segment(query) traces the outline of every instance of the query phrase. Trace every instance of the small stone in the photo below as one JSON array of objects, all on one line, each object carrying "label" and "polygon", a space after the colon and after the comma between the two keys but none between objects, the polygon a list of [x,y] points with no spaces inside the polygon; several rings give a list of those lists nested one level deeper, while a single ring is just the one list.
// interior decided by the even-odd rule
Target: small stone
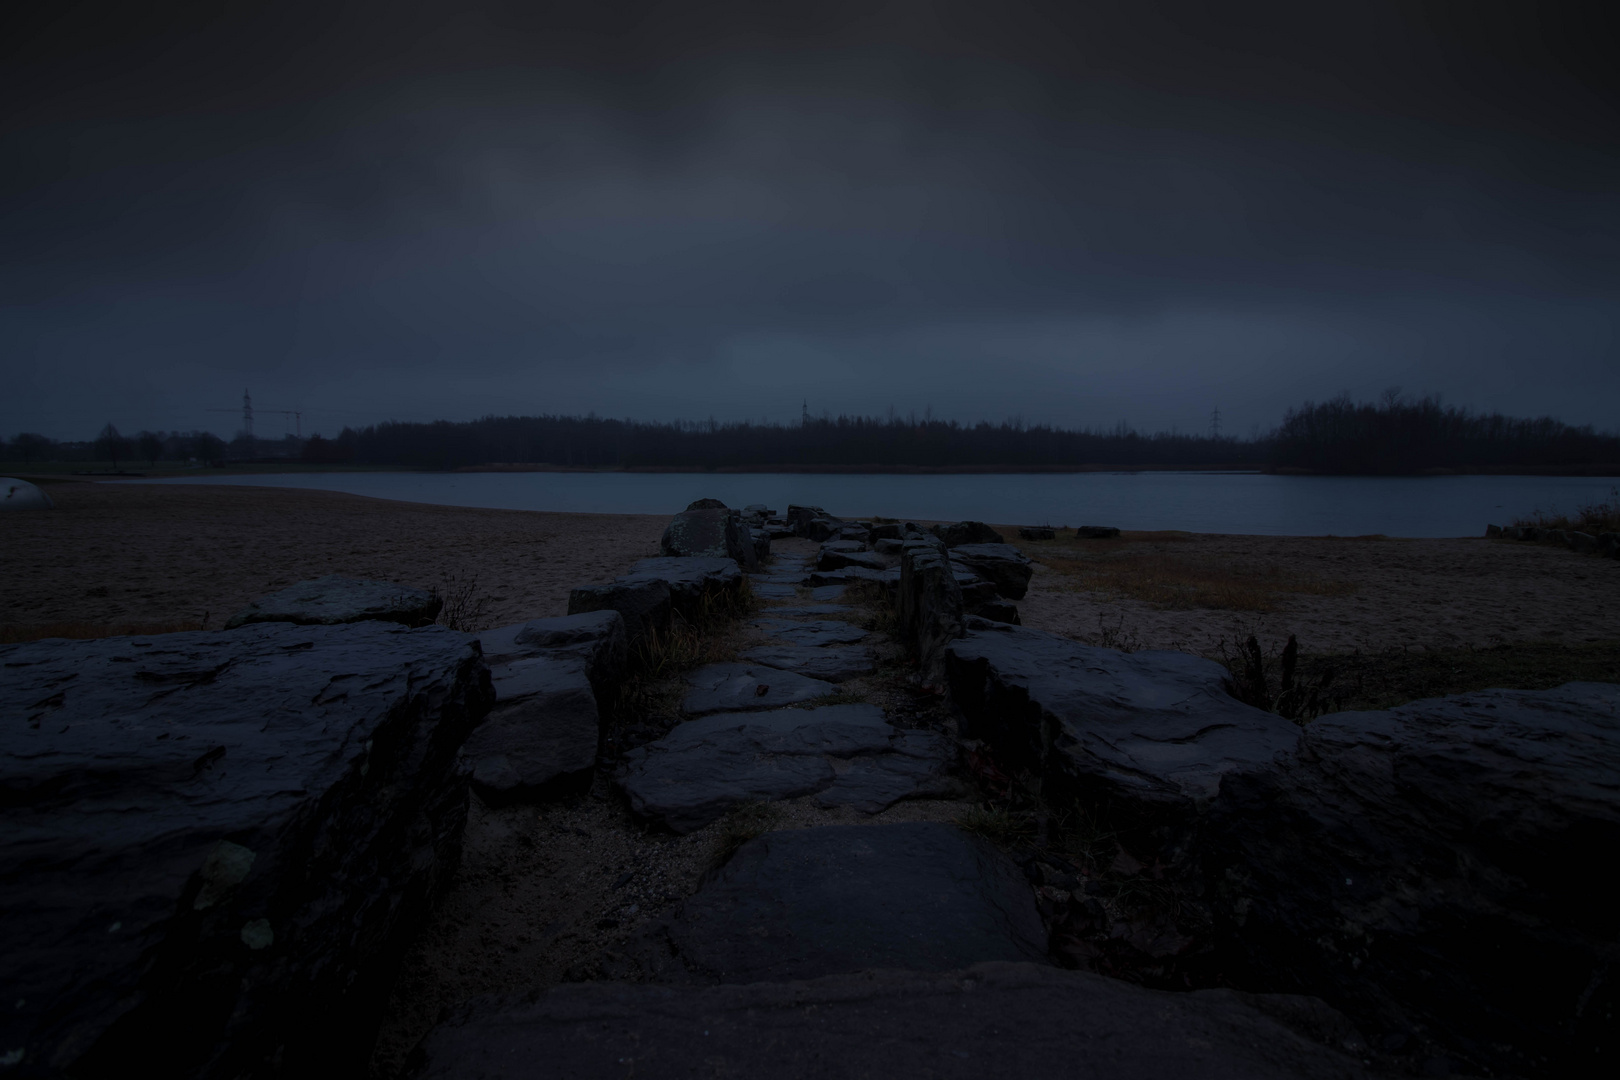
[{"label": "small stone", "polygon": [[240,935],[242,942],[251,950],[258,951],[269,947],[274,941],[274,934],[269,920],[261,918],[247,922],[242,928]]}]

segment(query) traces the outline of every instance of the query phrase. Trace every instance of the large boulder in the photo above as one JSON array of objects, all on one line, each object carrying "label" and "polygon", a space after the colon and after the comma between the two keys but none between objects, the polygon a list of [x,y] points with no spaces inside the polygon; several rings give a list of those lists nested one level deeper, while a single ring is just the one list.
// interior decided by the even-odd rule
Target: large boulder
[{"label": "large boulder", "polygon": [[899,628],[904,641],[917,651],[925,685],[942,686],[945,673],[943,651],[947,644],[960,637],[964,630],[962,590],[953,571],[943,544],[937,538],[907,541],[901,552],[901,571],[897,600]]},{"label": "large boulder", "polygon": [[690,503],[686,508],[687,511],[706,510],[718,509],[723,510],[728,507],[720,500],[712,498],[700,498]]},{"label": "large boulder", "polygon": [[467,740],[463,752],[474,788],[488,804],[500,806],[521,802],[535,802],[589,787],[599,749],[600,719],[597,701],[582,657],[537,655],[497,665],[492,671],[496,702],[488,717]]},{"label": "large boulder", "polygon": [[697,557],[728,558],[747,569],[757,565],[753,536],[738,512],[723,508],[689,510],[676,514],[660,540],[660,549],[663,555],[671,557]]},{"label": "large boulder", "polygon": [[1372,1036],[1437,1041],[1473,1067],[1499,1074],[1559,1077],[1606,1074],[1615,1054],[1620,922],[1607,854],[1620,850],[1620,685],[1576,682],[1550,691],[1487,691],[1413,703],[1384,712],[1322,715],[1305,726],[1302,750],[1276,767],[1230,775],[1223,784],[1201,851],[1201,880],[1219,924],[1218,964],[1241,984],[1280,990],[1306,988],[1355,1016]]},{"label": "large boulder", "polygon": [[989,742],[1006,766],[1031,770],[1043,779],[1043,790],[1058,799],[1077,798],[1091,806],[1107,808],[1126,845],[1140,857],[1171,860],[1185,853],[1226,776],[1232,772],[1266,768],[1298,748],[1301,729],[1291,721],[1237,701],[1223,687],[1228,673],[1220,664],[1184,653],[1153,651],[1130,653],[1088,646],[1050,633],[977,619],[971,632],[942,646],[952,699],[966,719],[965,734]]},{"label": "large boulder", "polygon": [[1374,1074],[1360,1063],[1365,1046],[1349,1022],[1316,999],[1215,990],[1177,993],[1147,989],[1116,979],[1027,962],[991,962],[954,972],[870,971],[796,982],[679,986],[596,983],[566,985],[529,995],[485,999],[456,1008],[424,1041],[418,1052],[413,1080],[536,1080],[560,1075],[588,1080],[620,1080],[632,1068],[639,1077],[727,1075],[792,1080],[822,1080],[828,1076],[927,1077],[937,1080],[1017,1080],[1070,1076],[1092,1080],[1162,1080],[1174,1076],[1207,1080],[1364,1080]]},{"label": "large boulder", "polygon": [[224,628],[231,629],[254,623],[283,622],[304,625],[335,625],[370,620],[393,622],[411,626],[422,626],[432,623],[442,608],[442,600],[435,594],[386,582],[352,579],[337,575],[298,583],[254,602],[230,619]]},{"label": "large boulder", "polygon": [[456,752],[492,697],[476,641],[448,630],[368,622],[345,626],[254,625],[235,631],[0,646],[6,690],[0,697],[0,918],[6,934],[0,1043],[14,1075],[225,1077],[362,1075],[398,961],[456,864],[467,801]]},{"label": "large boulder", "polygon": [[1248,989],[1319,994],[1390,1045],[1437,1046],[1468,1067],[1499,1074],[1560,1076],[1590,1074],[1615,1051],[1617,927],[1600,852],[1620,847],[1620,685],[1572,684],[1550,691],[1485,691],[1377,712],[1324,715],[1301,727],[1225,696],[1220,666],[1178,653],[1116,653],[1034,631],[973,620],[970,634],[946,648],[951,691],[969,734],[990,741],[1004,767],[1033,769],[1051,798],[1077,801],[1107,826],[1129,854],[1175,884],[1182,901],[1177,927],[1197,938],[1203,968]]},{"label": "large boulder", "polygon": [[933,525],[931,532],[943,540],[947,548],[954,548],[967,544],[1004,544],[1005,538],[985,523],[976,521],[963,521],[952,524]]},{"label": "large boulder", "polygon": [[54,508],[54,503],[41,488],[30,482],[16,478],[0,477],[0,512],[16,510],[49,509]]},{"label": "large boulder", "polygon": [[948,970],[987,960],[1044,961],[1047,939],[1029,884],[1011,861],[989,845],[944,822],[913,822],[887,825],[844,825],[770,832],[745,844],[698,892],[649,931],[657,941],[642,968],[655,980],[737,983],[806,979],[867,969]]},{"label": "large boulder", "polygon": [[576,588],[570,591],[568,610],[570,616],[601,611],[615,611],[622,617],[629,649],[633,651],[644,646],[649,640],[668,631],[672,609],[671,585],[667,580],[657,577],[642,577],[632,580],[624,580]]},{"label": "large boulder", "polygon": [[1014,546],[1000,543],[960,544],[950,551],[951,562],[994,584],[997,592],[1008,599],[1018,600],[1025,596],[1032,573],[1031,560]]}]

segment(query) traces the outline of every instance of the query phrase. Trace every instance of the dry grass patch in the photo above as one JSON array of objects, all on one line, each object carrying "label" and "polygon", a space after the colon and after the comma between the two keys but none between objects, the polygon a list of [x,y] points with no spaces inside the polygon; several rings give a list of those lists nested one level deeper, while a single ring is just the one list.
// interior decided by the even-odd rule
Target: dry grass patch
[{"label": "dry grass patch", "polygon": [[1151,548],[1144,550],[1116,541],[1101,541],[1098,546],[1112,545],[1112,550],[1089,554],[1034,553],[1038,561],[1067,578],[1070,588],[1132,598],[1162,609],[1213,609],[1253,612],[1274,611],[1283,597],[1290,594],[1334,596],[1355,592],[1356,584],[1293,572],[1274,562],[1240,562],[1188,556]]}]

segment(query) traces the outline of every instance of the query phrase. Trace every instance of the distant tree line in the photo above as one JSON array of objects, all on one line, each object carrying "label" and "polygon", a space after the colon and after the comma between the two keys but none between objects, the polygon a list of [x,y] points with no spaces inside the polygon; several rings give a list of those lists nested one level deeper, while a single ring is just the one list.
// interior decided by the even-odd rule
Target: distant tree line
[{"label": "distant tree line", "polygon": [[1620,436],[1566,424],[1551,418],[1521,419],[1445,406],[1434,396],[1402,401],[1397,391],[1388,391],[1381,403],[1355,403],[1346,394],[1323,403],[1310,403],[1290,412],[1269,437],[1268,460],[1275,466],[1338,474],[1404,474],[1441,469],[1486,471],[1525,468],[1552,470],[1584,466],[1620,466]]},{"label": "distant tree line", "polygon": [[25,432],[0,445],[0,456],[14,462],[111,463],[114,467],[151,466],[161,461],[221,465],[233,460],[260,459],[266,457],[299,458],[303,442],[290,439],[250,440],[240,436],[229,442],[208,431],[170,432],[143,430],[131,436],[123,434],[109,422],[93,439],[80,441],[58,441],[36,433]]},{"label": "distant tree line", "polygon": [[443,468],[494,463],[518,463],[584,467],[652,467],[699,468],[767,466],[845,467],[886,466],[1031,468],[1091,464],[1138,465],[1259,465],[1263,460],[1257,443],[1176,433],[1143,434],[1123,427],[1106,433],[1013,423],[965,425],[955,421],[852,417],[812,419],[794,425],[706,422],[649,423],[595,417],[542,416],[536,417],[488,417],[470,422],[388,423],[345,431],[335,440],[312,438],[305,446],[306,460]]},{"label": "distant tree line", "polygon": [[9,440],[5,457],[14,461],[71,460],[129,462],[188,461],[205,464],[293,457],[310,463],[372,465],[440,469],[503,463],[605,468],[694,468],[794,466],[805,468],[899,467],[1036,469],[1075,466],[1262,467],[1348,474],[1398,474],[1437,470],[1577,469],[1620,465],[1620,436],[1547,418],[1518,419],[1445,406],[1434,396],[1407,401],[1392,389],[1377,403],[1356,403],[1346,396],[1293,409],[1273,432],[1247,439],[1168,432],[1145,434],[1121,425],[1111,430],[1069,429],[1015,422],[967,424],[924,417],[808,417],[796,424],[689,422],[652,423],[587,416],[489,416],[468,422],[386,423],[344,430],[336,438],[237,440],[229,444],[208,432],[144,432],[125,438],[109,423],[95,440],[62,444],[28,432]]}]

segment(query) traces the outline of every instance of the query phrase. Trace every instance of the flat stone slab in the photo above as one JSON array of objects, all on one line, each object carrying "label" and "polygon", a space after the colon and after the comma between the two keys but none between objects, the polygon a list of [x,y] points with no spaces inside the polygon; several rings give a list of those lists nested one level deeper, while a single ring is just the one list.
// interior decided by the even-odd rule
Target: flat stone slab
[{"label": "flat stone slab", "polygon": [[869,969],[948,970],[987,960],[1045,960],[1047,940],[1030,885],[1015,865],[993,847],[951,825],[934,821],[886,825],[822,827],[771,832],[748,842],[690,898],[649,930],[647,954],[632,952],[652,980],[740,983],[802,979]]},{"label": "flat stone slab", "polygon": [[487,662],[494,666],[520,659],[544,655],[554,657],[571,656],[584,661],[591,684],[600,694],[623,677],[627,663],[628,637],[623,616],[615,610],[608,609],[566,616],[537,619],[481,632],[478,636]]},{"label": "flat stone slab", "polygon": [[856,758],[840,771],[832,784],[818,793],[816,802],[825,807],[850,806],[863,813],[875,814],[902,800],[921,798],[953,798],[963,795],[963,786],[947,773],[953,744],[943,736],[922,732],[904,732],[891,741],[889,753]]},{"label": "flat stone slab", "polygon": [[491,670],[497,703],[487,718],[469,737],[463,749],[475,790],[492,806],[537,801],[588,784],[596,762],[600,738],[599,711],[583,657],[544,655],[501,664]]},{"label": "flat stone slab", "polygon": [[836,683],[876,672],[875,658],[871,650],[860,646],[841,646],[819,647],[772,644],[745,650],[741,655],[744,660]]},{"label": "flat stone slab", "polygon": [[629,752],[619,780],[633,811],[683,834],[702,827],[735,807],[749,802],[792,798],[816,792],[835,782],[836,773],[828,758],[888,752],[895,732],[876,705],[850,704],[816,708],[716,714],[684,722],[664,738]]},{"label": "flat stone slab", "polygon": [[851,644],[862,641],[869,632],[850,623],[835,620],[793,621],[777,618],[762,618],[755,621],[754,626],[765,631],[775,640],[796,645],[811,647],[838,644]]},{"label": "flat stone slab", "polygon": [[286,1075],[363,1075],[394,960],[412,939],[455,864],[467,803],[456,752],[493,697],[474,638],[439,627],[412,628],[372,621],[340,626],[250,625],[229,633],[192,633],[0,645],[0,920],[5,940],[0,1045],[18,1075],[100,1075],[136,1060],[143,1075],[220,1077],[256,1075],[266,1061],[280,1060]]},{"label": "flat stone slab", "polygon": [[809,573],[807,583],[813,587],[821,587],[829,585],[847,585],[860,582],[872,582],[882,584],[889,584],[898,580],[898,571],[893,569],[874,569],[853,565],[834,570],[816,570]]},{"label": "flat stone slab", "polygon": [[989,740],[1010,766],[1036,769],[1054,789],[1085,790],[1089,797],[1128,809],[1146,826],[1168,825],[1185,830],[1216,795],[1227,774],[1267,767],[1299,746],[1302,730],[1290,720],[1241,703],[1224,691],[1225,667],[1186,653],[1160,651],[1124,652],[1087,646],[1059,636],[1008,624],[976,620],[972,630],[943,649],[953,694],[968,721],[969,735]]},{"label": "flat stone slab", "polygon": [[843,598],[848,587],[842,583],[834,585],[820,585],[812,587],[810,591],[810,598],[814,601],[829,601]]},{"label": "flat stone slab", "polygon": [[424,1039],[416,1080],[541,1080],[556,1076],[595,1080],[647,1077],[727,1076],[803,1080],[843,1077],[927,1077],[933,1080],[1167,1080],[1368,1080],[1359,1056],[1366,1046],[1348,1021],[1316,998],[1209,990],[1180,993],[1152,990],[1088,972],[1067,971],[1029,962],[992,962],[953,972],[871,971],[805,981],[682,987],[612,983],[565,984],[534,995],[487,999],[459,1007]]},{"label": "flat stone slab", "polygon": [[227,630],[254,623],[282,622],[303,625],[335,625],[370,620],[377,620],[417,626],[431,624],[442,607],[442,600],[428,592],[394,584],[331,575],[299,583],[260,599],[232,617],[225,625]]},{"label": "flat stone slab", "polygon": [[682,699],[681,710],[691,716],[723,711],[751,710],[797,704],[835,693],[835,687],[830,683],[759,664],[739,663],[722,663],[702,667],[687,674],[684,679],[693,689]]},{"label": "flat stone slab", "polygon": [[795,597],[797,593],[796,585],[756,580],[751,583],[752,591],[756,597],[763,599],[786,599]]}]

